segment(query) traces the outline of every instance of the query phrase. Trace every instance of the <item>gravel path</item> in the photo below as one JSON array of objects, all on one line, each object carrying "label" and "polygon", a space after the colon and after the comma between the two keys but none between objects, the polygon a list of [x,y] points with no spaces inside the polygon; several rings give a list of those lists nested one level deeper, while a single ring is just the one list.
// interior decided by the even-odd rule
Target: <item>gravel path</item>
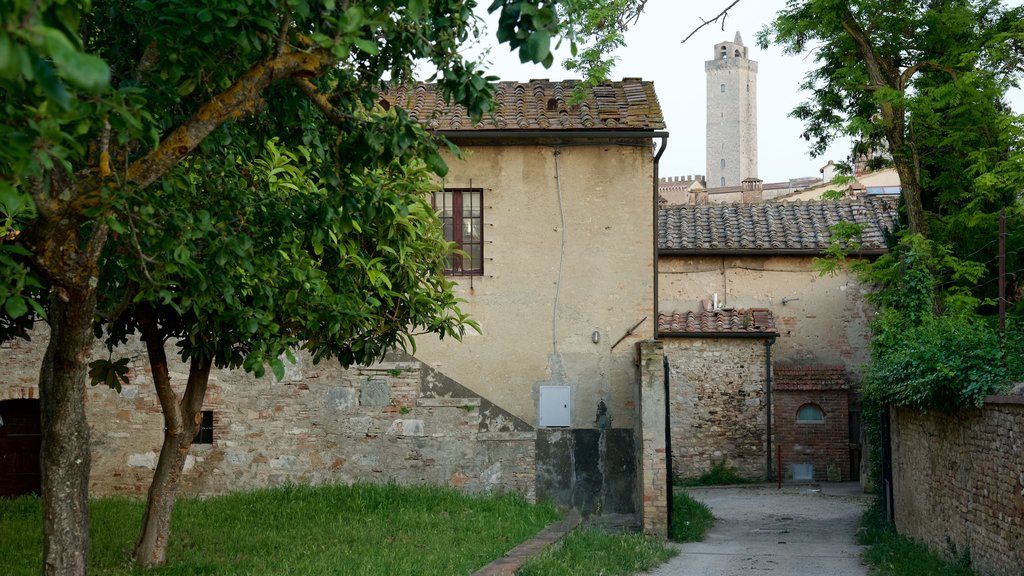
[{"label": "gravel path", "polygon": [[710,507],[717,520],[704,542],[675,545],[681,552],[678,556],[648,574],[652,576],[731,576],[738,575],[821,576],[867,576],[867,569],[860,560],[863,547],[856,544],[855,537],[861,515],[870,498],[859,494],[859,485],[847,483],[784,487],[781,491],[772,486],[689,489],[690,494]]}]

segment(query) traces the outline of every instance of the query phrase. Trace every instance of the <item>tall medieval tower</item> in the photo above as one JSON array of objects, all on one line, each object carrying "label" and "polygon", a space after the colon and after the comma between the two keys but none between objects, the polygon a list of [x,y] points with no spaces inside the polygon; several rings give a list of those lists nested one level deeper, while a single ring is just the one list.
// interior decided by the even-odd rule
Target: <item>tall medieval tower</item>
[{"label": "tall medieval tower", "polygon": [[757,91],[757,62],[748,59],[748,49],[744,45],[738,31],[733,42],[721,42],[714,46],[714,60],[706,61],[707,93],[706,188],[741,186],[743,179],[758,178],[757,117],[756,113]]}]

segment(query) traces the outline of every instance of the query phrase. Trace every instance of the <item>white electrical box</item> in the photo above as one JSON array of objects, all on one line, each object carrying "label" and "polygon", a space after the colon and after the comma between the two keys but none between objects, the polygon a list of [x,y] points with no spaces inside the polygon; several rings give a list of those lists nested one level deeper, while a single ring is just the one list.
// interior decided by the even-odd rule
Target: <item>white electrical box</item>
[{"label": "white electrical box", "polygon": [[539,427],[571,427],[571,394],[569,386],[539,386]]}]

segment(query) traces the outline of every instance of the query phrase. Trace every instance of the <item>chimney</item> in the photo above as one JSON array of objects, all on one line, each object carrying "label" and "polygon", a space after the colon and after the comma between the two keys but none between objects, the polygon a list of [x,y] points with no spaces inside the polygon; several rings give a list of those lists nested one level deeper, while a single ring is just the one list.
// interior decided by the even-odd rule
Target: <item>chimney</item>
[{"label": "chimney", "polygon": [[748,203],[760,202],[763,198],[763,181],[757,178],[747,178],[742,180],[742,191],[741,202]]}]

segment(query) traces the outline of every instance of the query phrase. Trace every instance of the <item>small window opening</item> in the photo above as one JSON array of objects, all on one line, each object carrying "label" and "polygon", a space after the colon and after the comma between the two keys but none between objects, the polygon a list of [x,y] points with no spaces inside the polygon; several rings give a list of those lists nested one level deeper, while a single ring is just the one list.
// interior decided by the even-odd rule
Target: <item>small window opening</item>
[{"label": "small window opening", "polygon": [[726,86],[723,82],[721,85],[720,83],[720,92],[723,93],[726,91]]},{"label": "small window opening", "polygon": [[736,49],[734,53],[734,56],[738,58],[741,57],[741,51],[738,49]]},{"label": "small window opening", "polygon": [[200,426],[192,442],[194,444],[213,444],[213,410],[203,410],[201,413],[201,419]]},{"label": "small window opening", "polygon": [[724,187],[726,185],[726,181],[725,177],[721,177],[720,180],[720,186]]},{"label": "small window opening", "polygon": [[723,157],[721,160],[720,158],[720,167],[724,169],[726,166],[726,161]]},{"label": "small window opening", "polygon": [[803,423],[819,423],[824,421],[824,414],[821,408],[814,404],[805,404],[798,409],[796,416],[796,421]]}]

